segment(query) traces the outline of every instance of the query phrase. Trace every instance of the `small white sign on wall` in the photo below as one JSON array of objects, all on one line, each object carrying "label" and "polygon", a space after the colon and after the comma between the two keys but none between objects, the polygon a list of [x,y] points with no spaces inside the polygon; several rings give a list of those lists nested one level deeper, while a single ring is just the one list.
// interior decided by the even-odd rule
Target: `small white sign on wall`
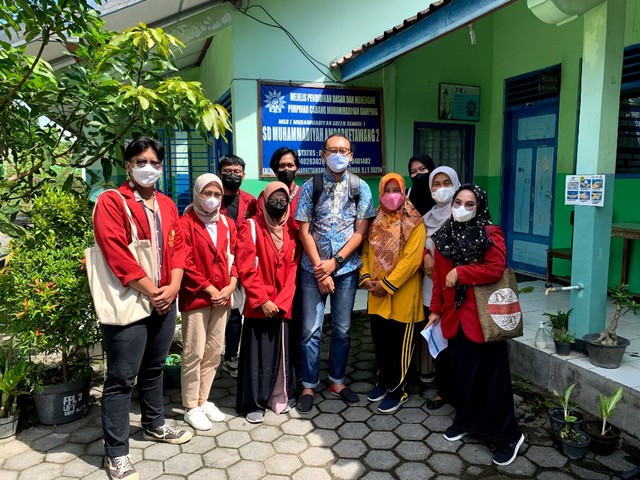
[{"label": "small white sign on wall", "polygon": [[565,187],[565,205],[597,206],[601,207],[604,205],[605,179],[605,175],[567,175]]}]

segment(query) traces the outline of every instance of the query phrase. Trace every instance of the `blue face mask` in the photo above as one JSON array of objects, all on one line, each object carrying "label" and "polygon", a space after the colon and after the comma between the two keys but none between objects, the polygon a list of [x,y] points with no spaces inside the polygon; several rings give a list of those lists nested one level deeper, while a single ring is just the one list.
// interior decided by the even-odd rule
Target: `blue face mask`
[{"label": "blue face mask", "polygon": [[327,165],[331,171],[337,173],[341,173],[345,171],[349,165],[349,157],[338,153],[328,156],[326,159]]}]

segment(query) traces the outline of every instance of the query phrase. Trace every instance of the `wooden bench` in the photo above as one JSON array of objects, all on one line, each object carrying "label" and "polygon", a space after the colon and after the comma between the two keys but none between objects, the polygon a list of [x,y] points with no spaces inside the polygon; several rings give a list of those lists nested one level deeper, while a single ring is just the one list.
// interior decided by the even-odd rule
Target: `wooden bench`
[{"label": "wooden bench", "polygon": [[[546,258],[546,288],[550,287],[554,283],[569,285],[570,283],[570,277],[562,276],[557,276],[553,274],[553,260],[558,259],[570,261],[572,260],[572,247],[566,248],[557,248],[547,249]],[[573,244],[574,211],[571,211],[570,216],[570,224],[572,229],[571,242]]]}]

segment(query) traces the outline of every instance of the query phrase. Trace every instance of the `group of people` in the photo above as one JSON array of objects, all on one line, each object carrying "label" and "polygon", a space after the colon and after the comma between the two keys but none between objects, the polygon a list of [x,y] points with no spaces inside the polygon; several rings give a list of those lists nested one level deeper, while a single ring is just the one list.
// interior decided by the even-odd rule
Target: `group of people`
[{"label": "group of people", "polygon": [[[245,166],[243,159],[229,154],[219,161],[220,178],[207,172],[195,180],[192,202],[180,217],[171,199],[154,189],[163,169],[164,149],[160,142],[141,136],[125,148],[125,166],[129,177],[117,192],[107,191],[98,198],[94,216],[95,239],[118,280],[149,297],[154,308],[149,317],[123,326],[103,325],[108,375],[103,389],[102,414],[107,469],[111,478],[135,480],[138,476],[129,458],[129,413],[132,391],[137,381],[144,439],[180,444],[190,440],[190,431],[165,424],[162,400],[162,370],[176,327],[177,302],[182,316],[183,347],[181,388],[185,422],[197,430],[207,430],[226,417],[208,397],[222,357],[228,372],[237,374],[237,412],[251,423],[261,423],[268,408],[279,415],[295,407],[301,415],[311,412],[320,378],[320,348],[327,296],[331,302],[331,333],[328,372],[329,392],[351,406],[360,403],[360,397],[345,384],[352,314],[357,288],[368,290],[368,310],[378,372],[376,384],[366,397],[383,413],[393,413],[407,400],[406,385],[421,328],[439,328],[449,344],[435,359],[436,396],[427,401],[427,409],[438,409],[448,402],[456,408],[456,417],[443,436],[451,442],[473,433],[495,447],[494,462],[502,466],[513,462],[524,439],[515,418],[506,342],[483,342],[472,285],[493,283],[501,277],[506,261],[504,238],[499,227],[492,225],[485,191],[473,184],[461,185],[455,170],[445,166],[436,168],[429,156],[419,154],[409,159],[410,190],[401,174],[389,173],[379,183],[380,206],[375,210],[368,184],[348,170],[354,153],[348,137],[338,133],[327,138],[320,154],[326,170],[297,186],[295,178],[299,163],[296,151],[283,146],[274,153],[270,166],[276,177],[256,199],[241,189]],[[141,239],[149,239],[159,270],[150,276],[136,261],[128,247],[132,240],[127,214],[131,216]]]}]

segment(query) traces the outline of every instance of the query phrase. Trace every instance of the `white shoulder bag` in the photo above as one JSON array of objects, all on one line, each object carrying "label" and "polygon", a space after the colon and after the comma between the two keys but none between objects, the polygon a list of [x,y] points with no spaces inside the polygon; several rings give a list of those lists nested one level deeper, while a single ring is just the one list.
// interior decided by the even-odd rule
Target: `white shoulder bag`
[{"label": "white shoulder bag", "polygon": [[[85,250],[86,267],[91,291],[98,320],[103,324],[124,326],[138,321],[151,315],[152,309],[151,300],[148,296],[129,286],[123,286],[107,263],[102,252],[97,244]],[[140,240],[129,208],[124,198],[120,192],[113,190],[122,198],[131,228],[131,242],[128,246],[133,256],[150,278],[154,278],[157,270],[157,259],[153,253],[150,240]]]}]

